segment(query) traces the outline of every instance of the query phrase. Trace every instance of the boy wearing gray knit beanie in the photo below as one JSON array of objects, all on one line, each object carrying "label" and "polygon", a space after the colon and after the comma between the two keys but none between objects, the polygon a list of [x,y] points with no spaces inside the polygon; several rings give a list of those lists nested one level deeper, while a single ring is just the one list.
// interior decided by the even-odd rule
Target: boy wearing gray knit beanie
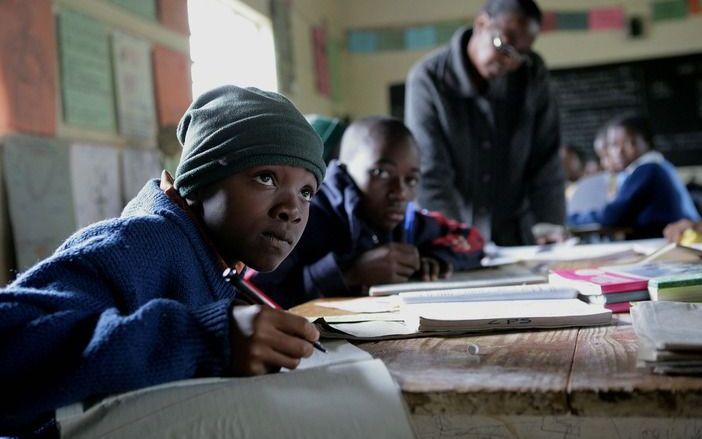
[{"label": "boy wearing gray knit beanie", "polygon": [[[252,294],[242,276],[245,265],[263,271],[275,269],[297,243],[307,223],[310,201],[325,173],[322,141],[293,104],[281,95],[252,88],[224,86],[203,94],[192,103],[178,126],[177,134],[184,150],[174,181],[165,170],[161,180],[151,179],[118,217],[97,223],[73,234],[56,252],[21,275],[0,292],[0,321],[13,322],[0,328],[0,339],[11,340],[2,354],[15,360],[0,363],[0,384],[5,397],[0,399],[0,434],[23,434],[52,424],[56,408],[92,398],[195,377],[262,374],[282,368],[295,368],[302,357],[310,356],[320,332],[305,319],[276,308],[261,295]],[[249,303],[258,301],[272,306],[241,304],[242,298]]]}]

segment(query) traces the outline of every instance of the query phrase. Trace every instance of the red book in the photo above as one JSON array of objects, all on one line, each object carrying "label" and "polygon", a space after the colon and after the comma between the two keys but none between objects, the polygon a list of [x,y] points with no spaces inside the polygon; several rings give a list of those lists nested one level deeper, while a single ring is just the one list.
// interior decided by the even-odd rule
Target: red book
[{"label": "red book", "polygon": [[575,288],[582,294],[587,295],[595,295],[631,291],[646,290],[648,286],[648,280],[609,272],[598,269],[589,269],[560,269],[552,270],[549,276],[549,283],[553,285],[562,286],[567,286]]},{"label": "red book", "polygon": [[604,307],[605,308],[610,310],[614,313],[628,313],[630,309],[631,303],[632,302],[622,302],[618,303],[605,304]]}]

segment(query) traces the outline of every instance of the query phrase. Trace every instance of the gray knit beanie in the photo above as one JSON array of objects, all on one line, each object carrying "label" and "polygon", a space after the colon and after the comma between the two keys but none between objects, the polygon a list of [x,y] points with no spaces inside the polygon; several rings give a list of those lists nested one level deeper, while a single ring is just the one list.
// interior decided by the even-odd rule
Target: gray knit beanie
[{"label": "gray knit beanie", "polygon": [[326,167],[322,157],[323,147],[321,139],[303,116],[289,100],[276,93],[228,85],[212,89],[195,99],[177,126],[177,136],[183,148],[180,163],[176,171],[175,184],[182,196],[186,197],[198,189],[212,184],[230,175],[252,167],[264,165],[287,165],[305,168],[314,175],[319,185],[323,179]]}]

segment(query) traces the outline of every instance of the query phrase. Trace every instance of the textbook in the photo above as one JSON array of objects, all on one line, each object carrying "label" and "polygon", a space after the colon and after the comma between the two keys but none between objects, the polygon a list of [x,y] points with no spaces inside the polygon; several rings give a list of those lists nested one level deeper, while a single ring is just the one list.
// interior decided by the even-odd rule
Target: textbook
[{"label": "textbook", "polygon": [[503,278],[477,279],[469,279],[454,281],[416,282],[411,282],[392,284],[387,284],[371,286],[369,290],[369,296],[381,296],[420,291],[443,290],[454,289],[516,285],[540,283],[544,282],[545,278],[543,275],[533,274],[521,274],[521,275]]},{"label": "textbook", "polygon": [[702,302],[702,274],[683,274],[681,275],[654,278],[649,281],[649,292],[652,300],[661,300],[685,302]]},{"label": "textbook", "polygon": [[649,290],[640,290],[638,291],[634,291],[614,293],[599,295],[586,295],[580,294],[578,298],[588,303],[597,304],[610,304],[646,300],[650,300]]},{"label": "textbook", "polygon": [[510,300],[531,300],[554,299],[571,299],[577,297],[578,292],[575,288],[558,286],[543,283],[537,284],[504,286],[477,288],[462,288],[410,292],[398,294],[403,304],[448,302],[464,302]]},{"label": "textbook", "polygon": [[512,300],[447,302],[417,303],[403,304],[400,311],[382,314],[364,313],[349,315],[318,317],[314,322],[324,338],[343,338],[353,340],[381,340],[407,338],[460,335],[466,333],[477,332],[600,325],[611,323],[611,311],[599,305],[590,305],[576,298],[562,299]]},{"label": "textbook", "polygon": [[548,279],[550,284],[558,286],[568,286],[576,288],[582,295],[592,295],[607,294],[631,291],[639,291],[647,289],[649,280],[638,277],[611,272],[610,270],[587,268],[589,269],[557,269],[550,271]]},{"label": "textbook", "polygon": [[657,261],[652,262],[603,267],[600,268],[614,274],[646,280],[662,277],[668,277],[686,275],[702,275],[702,261],[696,262]]},{"label": "textbook", "polygon": [[445,331],[463,332],[531,329],[536,328],[558,328],[603,325],[611,323],[611,311],[602,307],[588,304],[578,299],[557,299],[555,300],[528,300],[469,302],[435,303],[416,305],[407,305],[407,312],[418,316],[418,330],[422,332]]}]

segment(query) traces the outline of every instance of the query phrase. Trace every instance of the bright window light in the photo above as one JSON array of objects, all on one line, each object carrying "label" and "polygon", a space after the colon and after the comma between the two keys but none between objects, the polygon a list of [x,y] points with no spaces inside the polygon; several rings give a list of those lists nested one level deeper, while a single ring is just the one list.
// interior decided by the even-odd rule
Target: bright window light
[{"label": "bright window light", "polygon": [[278,91],[272,26],[269,19],[237,0],[188,0],[188,10],[191,34],[190,39],[190,53],[192,62],[193,97],[198,96],[208,90],[221,85],[230,84],[241,86],[253,86],[266,90]]}]

